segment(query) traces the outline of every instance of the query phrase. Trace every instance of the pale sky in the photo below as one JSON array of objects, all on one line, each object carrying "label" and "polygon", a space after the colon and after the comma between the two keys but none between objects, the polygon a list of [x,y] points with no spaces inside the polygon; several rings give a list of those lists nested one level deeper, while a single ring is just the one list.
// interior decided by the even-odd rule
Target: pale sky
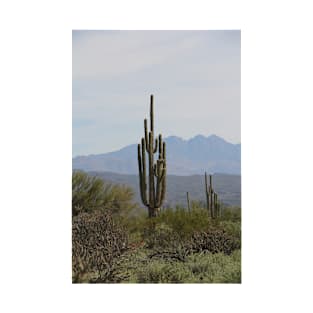
[{"label": "pale sky", "polygon": [[206,136],[215,134],[232,143],[240,143],[240,30],[228,31],[73,31],[73,156],[104,153],[117,150],[127,145],[138,143],[143,135],[143,119],[149,117],[149,108],[150,94],[154,94],[155,120],[155,131],[166,137],[174,135],[187,139],[199,134]]}]

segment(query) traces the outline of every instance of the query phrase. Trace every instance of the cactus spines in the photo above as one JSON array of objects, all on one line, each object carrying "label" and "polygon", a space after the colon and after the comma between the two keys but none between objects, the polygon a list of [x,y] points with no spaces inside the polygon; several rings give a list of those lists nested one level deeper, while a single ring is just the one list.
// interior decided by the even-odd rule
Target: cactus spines
[{"label": "cactus spines", "polygon": [[[148,207],[149,217],[155,217],[159,212],[165,198],[166,184],[166,147],[165,142],[162,141],[162,136],[160,133],[158,137],[154,138],[154,124],[153,95],[150,96],[150,131],[148,131],[147,119],[144,119],[144,138],[141,139],[141,144],[138,144],[138,157],[139,179],[140,193],[143,204]],[[154,163],[154,154],[159,151],[158,159]],[[148,155],[148,172],[147,174],[146,158],[146,151]],[[148,174],[148,183],[147,185],[147,176]]]},{"label": "cactus spines", "polygon": [[205,171],[205,189],[206,195],[207,207],[209,214],[213,220],[219,216],[219,212],[218,196],[216,192],[214,191],[212,181],[212,175],[209,175],[209,187],[208,185],[207,178],[207,174]]}]

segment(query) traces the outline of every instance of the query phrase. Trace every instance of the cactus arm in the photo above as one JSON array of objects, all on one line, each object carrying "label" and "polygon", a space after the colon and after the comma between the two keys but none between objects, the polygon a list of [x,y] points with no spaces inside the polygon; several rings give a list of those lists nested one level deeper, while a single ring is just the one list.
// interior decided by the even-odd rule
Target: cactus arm
[{"label": "cactus arm", "polygon": [[154,164],[153,169],[154,176],[158,177],[157,170],[158,172],[157,167],[157,166],[158,165]]},{"label": "cactus arm", "polygon": [[144,126],[145,140],[146,145],[145,146],[145,147],[148,152],[148,141],[149,143],[148,139],[147,124],[147,119],[144,119]]},{"label": "cactus arm", "polygon": [[143,192],[143,179],[142,164],[141,153],[140,155],[141,151],[141,146],[142,145],[138,144],[138,160],[139,176],[139,181],[140,193],[142,201],[144,202],[143,199],[144,201]]},{"label": "cactus arm", "polygon": [[156,167],[156,171],[155,175],[157,179],[156,192],[156,199],[155,203],[156,207],[159,207],[160,205],[160,194],[161,196],[160,190],[161,174],[161,164],[160,160],[157,160]]},{"label": "cactus arm", "polygon": [[150,130],[149,135],[149,144],[148,148],[149,148],[148,152],[149,160],[149,205],[150,207],[154,207],[155,205],[155,191],[154,172],[154,165],[153,146],[153,134]]},{"label": "cactus arm", "polygon": [[146,139],[142,138],[141,149],[142,157],[141,155],[142,163],[142,187],[143,185],[142,198],[143,204],[146,205],[148,204],[147,199],[147,195],[146,190],[147,192],[146,174],[146,164],[145,147],[146,145],[145,140]]},{"label": "cactus arm", "polygon": [[165,162],[166,160],[166,152],[165,154],[166,150],[166,144],[167,143],[163,142],[162,154],[162,158],[163,158]]},{"label": "cactus arm", "polygon": [[162,147],[163,147],[162,142],[162,136],[163,135],[159,134],[159,142],[158,140],[159,144],[159,159],[162,159],[163,157],[163,155],[162,150],[163,152]]},{"label": "cactus arm", "polygon": [[159,159],[158,161],[157,159],[157,176],[156,174],[157,180],[156,199],[156,206],[159,207],[161,206],[162,202],[162,194],[163,186],[165,178],[165,162],[163,159]]},{"label": "cactus arm", "polygon": [[153,110],[154,112],[153,107],[153,95],[151,95],[150,100],[150,131],[153,132],[154,128],[154,114]]},{"label": "cactus arm", "polygon": [[162,186],[161,190],[160,207],[163,203],[165,198],[166,188],[166,144],[164,141],[163,143],[162,155],[163,159],[163,168],[161,180],[161,186]]},{"label": "cactus arm", "polygon": [[155,145],[153,151],[153,153],[156,153],[158,148],[158,138],[155,138]]}]

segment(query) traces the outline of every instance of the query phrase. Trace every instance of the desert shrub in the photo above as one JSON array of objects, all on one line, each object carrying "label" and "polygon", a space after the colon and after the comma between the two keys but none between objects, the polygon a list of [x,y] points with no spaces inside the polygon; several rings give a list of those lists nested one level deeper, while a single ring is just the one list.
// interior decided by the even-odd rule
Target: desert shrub
[{"label": "desert shrub", "polygon": [[91,176],[84,172],[80,171],[74,171],[72,177],[72,215],[74,216],[84,212],[91,212],[102,209],[109,210],[114,214],[126,214],[137,206],[133,201],[134,192],[130,187],[121,185],[112,184],[104,181],[100,178],[95,176]]},{"label": "desert shrub", "polygon": [[226,220],[230,221],[239,222],[241,221],[241,208],[239,207],[223,207],[222,209],[222,213],[221,220]]},{"label": "desert shrub", "polygon": [[73,218],[72,223],[72,260],[73,282],[112,282],[120,279],[116,274],[116,270],[118,266],[119,258],[127,249],[128,241],[127,235],[124,229],[115,224],[111,216],[108,212],[95,212],[91,214],[83,213]]},{"label": "desert shrub", "polygon": [[[142,236],[144,237],[145,247],[151,250],[149,257],[152,259],[175,260],[184,262],[186,261],[186,257],[194,253],[223,253],[229,255],[235,250],[240,248],[240,235],[234,236],[230,230],[226,231],[224,229],[224,225],[215,224],[213,225],[206,225],[205,231],[193,231],[187,235],[177,231],[164,222],[158,224],[153,218],[147,225]],[[227,226],[230,227],[231,223]]]},{"label": "desert shrub", "polygon": [[191,212],[189,212],[182,208],[180,208],[175,210],[169,209],[164,210],[155,220],[156,223],[163,223],[169,226],[181,239],[185,239],[189,237],[195,231],[199,231],[204,230],[208,228],[209,222],[207,211],[205,209],[197,208],[192,209]]},{"label": "desert shrub", "polygon": [[233,231],[237,230],[238,235],[240,231],[240,222],[235,222],[224,220],[211,220],[208,216],[207,209],[196,206],[194,206],[189,213],[185,208],[178,207],[177,209],[167,208],[161,211],[158,217],[148,220],[146,211],[141,211],[140,215],[129,217],[125,220],[125,224],[128,230],[131,234],[136,234],[136,238],[141,237],[144,239],[151,229],[151,225],[162,225],[163,229],[165,224],[172,232],[170,235],[174,234],[179,236],[182,240],[187,239],[195,232],[204,231],[208,230],[212,225],[216,228],[223,229],[224,225],[229,231],[232,229],[232,223],[238,223],[233,227]]},{"label": "desert shrub", "polygon": [[147,227],[145,228],[144,229],[143,234],[143,238],[145,238],[146,247],[150,249],[153,248],[158,247],[165,248],[174,245],[179,240],[179,236],[178,235],[171,227],[164,223],[161,223],[155,224],[153,220],[152,221],[150,220],[151,223],[147,223]]},{"label": "desert shrub", "polygon": [[211,229],[205,232],[198,232],[193,234],[190,241],[190,248],[193,253],[198,252],[204,252],[217,253],[221,252],[225,254],[229,255],[235,250],[240,248],[240,240],[228,234],[223,230],[217,229]]},{"label": "desert shrub", "polygon": [[158,228],[154,233],[152,231],[151,237],[155,240],[147,247],[151,249],[150,258],[156,258],[166,260],[175,260],[185,262],[187,257],[188,256],[195,253],[222,253],[229,255],[235,250],[240,248],[240,241],[239,239],[227,234],[225,231],[217,229],[210,229],[204,232],[196,232],[188,239],[181,239],[176,233],[169,229],[162,227],[161,232]]},{"label": "desert shrub", "polygon": [[134,191],[132,188],[125,185],[121,185],[115,184],[116,185],[111,185],[111,187],[108,191],[108,200],[104,207],[106,207],[115,215],[126,217],[128,218],[128,215],[131,214],[132,210],[138,207],[137,206],[137,205],[134,201]]},{"label": "desert shrub", "polygon": [[230,221],[226,220],[222,220],[221,222],[220,220],[217,227],[223,230],[228,234],[239,240],[241,239],[241,223],[237,221],[237,222]]},{"label": "desert shrub", "polygon": [[198,209],[205,208],[206,204],[202,201],[196,200],[192,200],[191,203],[191,207],[193,210]]},{"label": "desert shrub", "polygon": [[137,274],[137,282],[140,283],[181,283],[185,282],[188,278],[191,273],[179,263],[168,262],[166,261],[154,260],[149,262],[147,266],[143,268],[139,268]]},{"label": "desert shrub", "polygon": [[185,257],[188,255],[189,251],[187,247],[182,239],[171,227],[164,223],[159,224],[150,224],[145,230],[144,235],[145,241],[145,247],[150,249],[149,258],[153,258],[184,261]]},{"label": "desert shrub", "polygon": [[142,283],[241,283],[241,250],[236,250],[230,255],[226,255],[222,253],[212,254],[193,254],[187,257],[185,262],[179,262],[160,259],[154,259],[147,262],[142,258],[137,260],[137,264],[133,264],[133,272],[131,275],[132,279],[131,282]]},{"label": "desert shrub", "polygon": [[185,283],[241,283],[241,250],[236,250],[230,255],[226,255],[222,253],[212,254],[193,254],[188,257],[184,265],[192,274],[186,279]]},{"label": "desert shrub", "polygon": [[215,253],[219,252],[223,252],[227,254],[240,247],[241,231],[240,222],[213,220],[209,219],[206,209],[195,208],[188,212],[182,209],[173,210],[169,209],[163,210],[158,217],[151,219],[142,216],[136,226],[140,233],[140,238],[146,242],[146,248],[157,250],[153,254],[161,256],[163,251],[163,257],[167,256],[169,257],[178,258],[182,255],[192,253],[192,251],[198,252],[203,251]]}]

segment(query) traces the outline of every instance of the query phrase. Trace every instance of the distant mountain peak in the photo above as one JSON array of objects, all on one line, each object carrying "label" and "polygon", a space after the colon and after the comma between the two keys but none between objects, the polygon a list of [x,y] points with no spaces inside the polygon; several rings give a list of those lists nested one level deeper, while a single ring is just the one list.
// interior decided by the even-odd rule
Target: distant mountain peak
[{"label": "distant mountain peak", "polygon": [[[177,175],[186,175],[201,174],[205,171],[214,173],[219,172],[219,173],[240,174],[241,168],[241,144],[233,144],[214,134],[212,134],[207,137],[203,135],[197,135],[187,140],[181,138],[177,136],[170,136],[163,139],[167,142],[168,162],[168,174]],[[127,174],[136,174],[138,170],[137,157],[137,144],[131,144],[119,150],[107,153],[82,157],[77,157],[73,158],[73,168],[86,170],[105,171]]]},{"label": "distant mountain peak", "polygon": [[206,140],[206,137],[200,134],[198,135],[197,135],[191,138],[190,140]]},{"label": "distant mountain peak", "polygon": [[213,138],[220,139],[224,139],[220,137],[215,134],[212,134],[207,137],[208,138]]},{"label": "distant mountain peak", "polygon": [[165,141],[169,144],[175,144],[175,145],[184,143],[187,141],[182,138],[177,136],[167,136],[169,137],[165,137],[164,140]]},{"label": "distant mountain peak", "polygon": [[169,136],[164,139],[171,140],[176,140],[180,141],[184,140],[180,137],[172,135],[173,136]]},{"label": "distant mountain peak", "polygon": [[229,141],[227,141],[223,138],[214,134],[212,134],[207,137],[208,140],[218,142],[216,141],[224,142],[225,142],[225,143]]}]

